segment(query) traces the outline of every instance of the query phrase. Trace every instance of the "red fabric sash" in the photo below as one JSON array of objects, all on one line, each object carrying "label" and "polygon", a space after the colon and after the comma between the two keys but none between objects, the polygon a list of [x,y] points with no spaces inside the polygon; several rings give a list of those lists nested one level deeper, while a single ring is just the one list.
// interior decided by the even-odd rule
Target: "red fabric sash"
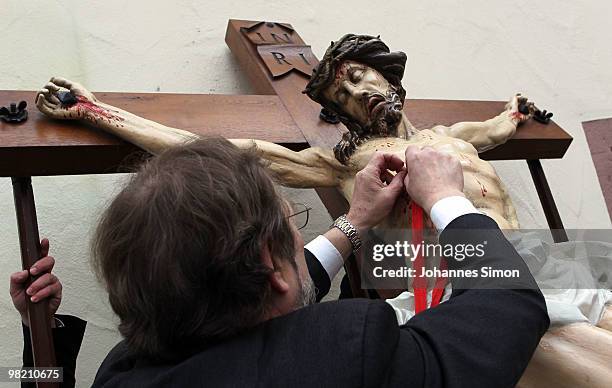
[{"label": "red fabric sash", "polygon": [[[417,252],[413,265],[416,275],[413,281],[413,290],[415,298],[415,315],[428,308],[427,307],[427,278],[421,275],[423,269],[425,265],[424,258],[422,252],[424,248],[420,248]],[[412,240],[413,244],[424,244],[423,238],[424,220],[423,209],[412,201],[411,206],[412,223],[411,221],[412,231]],[[438,305],[442,297],[446,283],[446,277],[437,278],[432,293],[431,308]],[[446,262],[442,257],[440,265],[441,271],[446,269]]]}]

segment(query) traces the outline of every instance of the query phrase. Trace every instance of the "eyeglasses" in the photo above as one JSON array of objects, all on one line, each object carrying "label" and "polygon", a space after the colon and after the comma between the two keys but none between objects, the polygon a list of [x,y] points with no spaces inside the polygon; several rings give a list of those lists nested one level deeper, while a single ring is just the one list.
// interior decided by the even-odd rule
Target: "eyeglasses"
[{"label": "eyeglasses", "polygon": [[292,218],[295,225],[298,230],[302,229],[308,224],[309,218],[309,212],[312,208],[302,203],[291,203],[292,212],[293,211],[291,215],[287,216],[287,220],[288,219]]}]

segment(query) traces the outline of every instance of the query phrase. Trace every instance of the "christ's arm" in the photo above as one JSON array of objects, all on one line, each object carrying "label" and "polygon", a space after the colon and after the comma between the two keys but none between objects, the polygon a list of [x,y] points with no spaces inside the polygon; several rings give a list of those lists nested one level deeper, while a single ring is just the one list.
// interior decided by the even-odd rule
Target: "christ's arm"
[{"label": "christ's arm", "polygon": [[[437,133],[456,138],[461,139],[472,144],[478,152],[484,152],[504,143],[514,135],[517,129],[517,125],[531,118],[535,110],[533,103],[527,101],[528,100],[517,93],[507,105],[506,110],[497,116],[482,122],[459,122],[449,127],[445,126],[437,126],[430,129]],[[529,114],[524,114],[519,111],[519,108],[528,110]]]},{"label": "christ's arm", "polygon": [[[68,119],[85,121],[94,126],[119,137],[155,155],[170,147],[179,145],[201,138],[196,134],[185,130],[169,127],[133,114],[97,100],[95,96],[81,85],[59,77],[55,77],[37,94],[36,103],[40,111],[49,116],[58,119]],[[309,148],[299,152],[295,152],[276,144],[264,141],[245,139],[232,139],[231,142],[241,148],[256,147],[262,158],[269,163],[269,168],[282,185],[293,187],[336,187],[348,172],[348,168],[337,161],[332,151],[319,148]],[[68,101],[75,97],[77,101]]]}]

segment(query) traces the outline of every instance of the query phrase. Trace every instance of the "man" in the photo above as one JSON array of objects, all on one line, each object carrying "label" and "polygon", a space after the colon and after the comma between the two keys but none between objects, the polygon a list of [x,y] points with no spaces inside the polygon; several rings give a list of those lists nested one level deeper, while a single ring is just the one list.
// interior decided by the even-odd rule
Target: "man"
[{"label": "man", "polygon": [[[100,368],[93,386],[372,386],[515,386],[548,324],[545,302],[524,264],[492,219],[479,213],[463,195],[463,178],[458,160],[428,148],[409,147],[406,151],[406,164],[391,154],[376,154],[356,178],[351,209],[342,222],[325,234],[326,249],[304,256],[303,241],[292,222],[291,211],[274,188],[270,176],[254,150],[241,149],[224,140],[203,140],[170,149],[147,163],[108,207],[95,234],[94,267],[107,288],[111,305],[120,318],[120,330],[125,339],[112,350]],[[311,288],[321,286],[321,273],[333,278],[343,259],[359,246],[359,236],[386,216],[405,187],[412,200],[421,205],[439,227],[441,242],[456,243],[454,230],[462,231],[462,244],[486,238],[489,248],[480,260],[449,261],[449,268],[466,269],[489,265],[520,270],[525,276],[521,289],[465,289],[459,279],[448,301],[413,318],[400,328],[390,306],[379,300],[347,300],[311,305]],[[448,208],[449,201],[462,205]]]}]

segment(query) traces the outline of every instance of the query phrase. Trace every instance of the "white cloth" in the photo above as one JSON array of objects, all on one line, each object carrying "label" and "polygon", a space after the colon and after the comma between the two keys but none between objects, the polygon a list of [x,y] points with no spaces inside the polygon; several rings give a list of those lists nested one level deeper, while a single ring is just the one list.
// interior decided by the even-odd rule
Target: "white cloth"
[{"label": "white cloth", "polygon": [[[387,299],[386,301],[394,310],[399,325],[403,325],[415,315],[415,299],[412,291],[405,291],[393,299]],[[440,303],[447,301],[450,297],[452,290],[452,286],[448,283],[446,284],[443,296],[440,301]],[[432,297],[432,290],[428,290],[427,295],[427,306],[430,306]]]},{"label": "white cloth", "polygon": [[612,281],[612,243],[601,241],[571,241],[559,243],[547,242],[541,235],[541,231],[533,232],[515,232],[507,237],[527,264],[542,291],[546,301],[551,325],[560,325],[578,322],[589,322],[594,325],[598,323],[604,312],[605,306],[612,303],[612,293],[609,288]]}]

